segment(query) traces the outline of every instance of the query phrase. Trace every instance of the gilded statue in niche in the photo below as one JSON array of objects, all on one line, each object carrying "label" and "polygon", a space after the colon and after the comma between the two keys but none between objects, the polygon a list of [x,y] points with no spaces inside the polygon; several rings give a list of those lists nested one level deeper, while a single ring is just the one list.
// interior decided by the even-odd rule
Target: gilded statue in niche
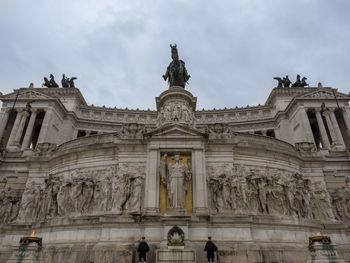
[{"label": "gilded statue in niche", "polygon": [[180,156],[177,152],[174,156],[168,156],[168,154],[164,154],[161,158],[160,167],[160,213],[165,212],[166,208],[180,209],[178,210],[184,209],[188,212],[192,212],[193,203],[192,190],[192,184],[191,161],[191,156],[187,155]]}]

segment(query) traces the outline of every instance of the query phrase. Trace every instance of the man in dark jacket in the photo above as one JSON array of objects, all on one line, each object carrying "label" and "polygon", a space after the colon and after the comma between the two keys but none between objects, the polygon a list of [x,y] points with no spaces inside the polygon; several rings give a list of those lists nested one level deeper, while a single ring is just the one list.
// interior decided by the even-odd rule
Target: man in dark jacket
[{"label": "man in dark jacket", "polygon": [[140,243],[139,244],[137,252],[138,252],[139,258],[139,263],[141,263],[143,258],[144,261],[143,262],[146,263],[146,253],[150,250],[148,245],[146,241],[145,242],[145,237],[142,237],[142,239]]},{"label": "man in dark jacket", "polygon": [[205,246],[204,251],[208,251],[207,252],[208,263],[210,263],[210,261],[211,259],[211,262],[215,262],[215,256],[214,252],[218,251],[217,250],[217,248],[215,244],[211,241],[211,237],[208,237],[208,240]]}]

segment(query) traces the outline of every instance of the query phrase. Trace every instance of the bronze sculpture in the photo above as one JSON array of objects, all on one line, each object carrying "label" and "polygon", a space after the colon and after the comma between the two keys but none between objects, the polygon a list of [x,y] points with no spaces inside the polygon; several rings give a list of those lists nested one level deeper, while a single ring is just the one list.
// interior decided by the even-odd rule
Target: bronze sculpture
[{"label": "bronze sculpture", "polygon": [[292,87],[300,87],[301,85],[300,75],[298,73],[297,75],[296,82],[292,84]]},{"label": "bronze sculpture", "polygon": [[[272,78],[278,81],[278,85],[277,86],[278,88],[285,87],[290,87],[291,83],[291,80],[290,82],[289,78],[287,74],[285,78],[284,76],[283,79],[279,77]],[[305,77],[304,76],[301,80],[300,77],[300,76],[298,73],[296,80],[297,81],[293,83],[291,87],[303,87],[308,86],[310,85],[306,82],[307,78]]]},{"label": "bronze sculpture", "polygon": [[185,61],[179,60],[177,48],[175,43],[175,45],[170,45],[171,49],[171,56],[173,60],[169,65],[166,72],[163,76],[164,80],[168,80],[169,85],[170,87],[175,86],[180,86],[184,88],[186,84],[190,77],[187,72],[185,65]]},{"label": "bronze sculpture", "polygon": [[61,83],[63,88],[68,88],[69,86],[69,78],[65,77],[65,73],[64,75],[63,73]]},{"label": "bronze sculpture", "polygon": [[291,81],[290,82],[289,78],[287,74],[285,78],[284,76],[282,83],[283,81],[283,87],[290,87]]},{"label": "bronze sculpture", "polygon": [[57,83],[55,82],[54,77],[51,73],[50,76],[50,80],[48,80],[45,76],[44,79],[44,83],[41,85],[46,87],[49,88],[57,88],[59,87]]},{"label": "bronze sculpture", "polygon": [[279,88],[283,87],[283,80],[279,77],[274,77],[274,79],[278,81],[278,83],[277,87]]}]

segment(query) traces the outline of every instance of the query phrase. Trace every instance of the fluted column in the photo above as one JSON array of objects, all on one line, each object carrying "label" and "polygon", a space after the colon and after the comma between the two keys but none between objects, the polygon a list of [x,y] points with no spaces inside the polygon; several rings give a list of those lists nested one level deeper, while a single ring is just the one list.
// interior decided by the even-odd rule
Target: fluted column
[{"label": "fluted column", "polygon": [[350,146],[350,121],[349,116],[346,110],[347,109],[342,109],[343,118],[345,123],[346,128],[347,142],[347,147],[349,150]]},{"label": "fluted column", "polygon": [[347,109],[342,109],[343,118],[347,129],[350,130],[350,121],[349,116],[346,110]]},{"label": "fluted column", "polygon": [[45,142],[47,135],[48,130],[49,122],[51,118],[52,109],[47,109],[45,113],[45,114],[40,131],[37,144]]},{"label": "fluted column", "polygon": [[332,141],[332,145],[338,144],[337,137],[336,139],[336,134],[334,129],[333,124],[330,118],[330,111],[326,110],[325,110],[322,115],[325,117],[327,124],[328,128]]},{"label": "fluted column", "polygon": [[333,124],[333,125],[337,138],[339,144],[345,147],[345,143],[340,129],[339,125],[334,112],[334,109],[330,109],[330,117]]},{"label": "fluted column", "polygon": [[307,115],[306,109],[305,108],[301,108],[301,120],[303,124],[306,137],[307,141],[315,144],[315,142],[311,127],[309,119]]},{"label": "fluted column", "polygon": [[17,115],[13,126],[11,132],[7,145],[8,146],[9,146],[13,145],[16,135],[19,125],[23,116],[20,111],[21,110],[17,110]]},{"label": "fluted column", "polygon": [[14,141],[14,145],[16,146],[20,146],[19,143],[20,145],[21,136],[22,138],[23,131],[27,118],[29,114],[27,111],[24,111],[20,114],[22,114],[22,117],[17,131],[16,134]]},{"label": "fluted column", "polygon": [[10,110],[8,109],[3,109],[3,113],[0,125],[0,141],[2,137],[3,137],[6,126],[10,115]]},{"label": "fluted column", "polygon": [[30,118],[25,135],[23,141],[22,146],[22,150],[23,150],[29,147],[29,143],[32,137],[33,130],[37,114],[37,110],[36,109],[32,109]]},{"label": "fluted column", "polygon": [[326,149],[330,149],[330,143],[328,137],[323,121],[320,111],[321,110],[316,108],[315,111],[315,113],[318,125],[321,135],[321,137],[323,145]]}]

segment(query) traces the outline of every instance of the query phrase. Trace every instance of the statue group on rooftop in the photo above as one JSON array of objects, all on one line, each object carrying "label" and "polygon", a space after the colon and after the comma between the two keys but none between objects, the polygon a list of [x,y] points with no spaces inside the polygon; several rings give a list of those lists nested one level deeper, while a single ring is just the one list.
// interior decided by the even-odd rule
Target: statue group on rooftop
[{"label": "statue group on rooftop", "polygon": [[306,82],[307,78],[306,77],[302,77],[298,74],[296,78],[296,81],[293,83],[290,81],[288,75],[282,78],[278,77],[274,77],[274,79],[278,81],[278,83],[277,87],[286,87],[284,88],[293,87],[303,87],[308,86],[310,85]]},{"label": "statue group on rooftop", "polygon": [[[61,83],[63,88],[75,88],[75,85],[74,80],[78,79],[75,77],[73,77],[69,78],[64,75],[66,74],[62,74],[62,78]],[[42,85],[42,87],[53,88],[59,88],[59,86],[56,82],[54,77],[51,73],[49,79],[45,77],[44,78],[44,82]]]}]

